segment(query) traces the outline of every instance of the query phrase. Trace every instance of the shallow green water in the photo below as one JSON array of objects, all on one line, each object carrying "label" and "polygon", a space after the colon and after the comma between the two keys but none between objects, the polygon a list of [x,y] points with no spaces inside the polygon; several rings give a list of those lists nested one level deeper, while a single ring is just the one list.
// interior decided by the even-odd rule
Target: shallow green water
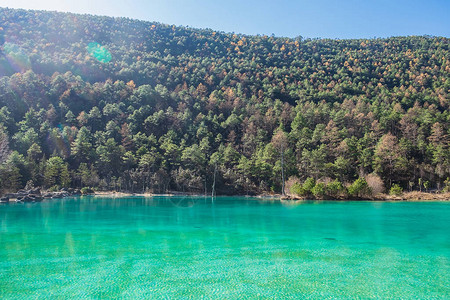
[{"label": "shallow green water", "polygon": [[450,298],[450,203],[315,202],[308,202],[297,205],[286,205],[278,201],[266,202],[245,198],[217,198],[214,202],[204,198],[121,198],[115,199],[84,197],[29,204],[12,204],[0,205],[0,298],[173,298],[210,298],[231,299],[266,298],[270,299],[303,298]]}]

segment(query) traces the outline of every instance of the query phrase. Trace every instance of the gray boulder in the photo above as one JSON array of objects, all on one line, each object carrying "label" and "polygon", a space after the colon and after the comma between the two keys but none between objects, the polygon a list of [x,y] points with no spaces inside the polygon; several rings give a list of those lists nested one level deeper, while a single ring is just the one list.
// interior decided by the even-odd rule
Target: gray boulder
[{"label": "gray boulder", "polygon": [[25,202],[33,202],[34,201],[34,197],[26,196],[22,198],[22,201]]}]

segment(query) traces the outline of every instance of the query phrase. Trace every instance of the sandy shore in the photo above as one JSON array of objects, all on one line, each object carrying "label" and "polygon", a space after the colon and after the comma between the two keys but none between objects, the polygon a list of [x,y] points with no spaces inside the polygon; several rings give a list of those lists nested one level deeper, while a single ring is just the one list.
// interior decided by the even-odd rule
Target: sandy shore
[{"label": "sandy shore", "polygon": [[154,195],[150,193],[130,193],[111,191],[95,191],[95,196],[100,197],[124,197],[137,196],[141,196],[150,197]]},{"label": "sandy shore", "polygon": [[129,193],[125,192],[107,191],[95,191],[95,196],[100,197],[124,197],[139,196],[143,197],[164,196],[205,196],[203,195],[196,194],[180,193],[171,193],[163,194],[143,193]]},{"label": "sandy shore", "polygon": [[[379,194],[375,196],[369,198],[355,199],[326,199],[324,200],[351,201],[363,200],[374,201],[450,201],[450,192],[444,193],[435,193],[419,192],[416,191],[412,192],[408,192],[404,193],[400,196],[395,196],[384,194]],[[140,196],[144,197],[161,196],[203,196],[205,195],[193,194],[173,193],[163,194],[141,193],[130,193],[110,191],[96,191],[94,196],[101,197],[111,197],[115,198],[119,197],[123,197]],[[303,197],[301,197],[290,195],[283,197],[279,194],[265,194],[252,197],[262,199],[266,199],[299,200],[310,200]],[[248,196],[242,195],[234,195],[240,197],[246,197]]]}]

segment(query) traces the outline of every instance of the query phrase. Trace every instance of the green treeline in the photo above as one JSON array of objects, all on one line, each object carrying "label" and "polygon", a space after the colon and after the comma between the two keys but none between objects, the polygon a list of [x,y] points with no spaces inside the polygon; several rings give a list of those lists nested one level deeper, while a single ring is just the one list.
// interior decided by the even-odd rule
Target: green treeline
[{"label": "green treeline", "polygon": [[173,190],[211,193],[213,184],[218,193],[252,193],[283,190],[283,177],[301,193],[307,177],[314,180],[317,194],[322,187],[337,188],[368,176],[380,180],[387,190],[399,187],[405,190],[444,188],[450,176],[450,115],[449,111],[450,69],[449,39],[440,37],[400,37],[364,40],[297,39],[231,34],[127,19],[49,12],[17,10],[0,8],[0,187],[3,192],[15,190],[31,184],[48,188],[92,186],[97,188],[161,192]]}]

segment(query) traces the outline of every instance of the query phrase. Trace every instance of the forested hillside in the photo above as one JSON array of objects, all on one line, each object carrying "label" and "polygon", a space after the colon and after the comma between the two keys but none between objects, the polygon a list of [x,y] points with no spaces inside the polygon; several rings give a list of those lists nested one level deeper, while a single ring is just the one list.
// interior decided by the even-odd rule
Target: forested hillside
[{"label": "forested hillside", "polygon": [[281,192],[283,161],[285,178],[298,178],[300,183],[311,177],[318,182],[338,181],[344,184],[353,182],[360,177],[381,178],[387,190],[395,183],[406,189],[444,188],[450,175],[450,68],[449,39],[440,37],[400,37],[366,40],[294,39],[263,36],[250,36],[173,26],[136,20],[50,12],[0,9],[0,187],[3,192],[17,190],[27,184],[49,188],[89,186],[104,189],[163,192],[170,190],[210,193],[214,182],[218,193],[236,193]]}]

